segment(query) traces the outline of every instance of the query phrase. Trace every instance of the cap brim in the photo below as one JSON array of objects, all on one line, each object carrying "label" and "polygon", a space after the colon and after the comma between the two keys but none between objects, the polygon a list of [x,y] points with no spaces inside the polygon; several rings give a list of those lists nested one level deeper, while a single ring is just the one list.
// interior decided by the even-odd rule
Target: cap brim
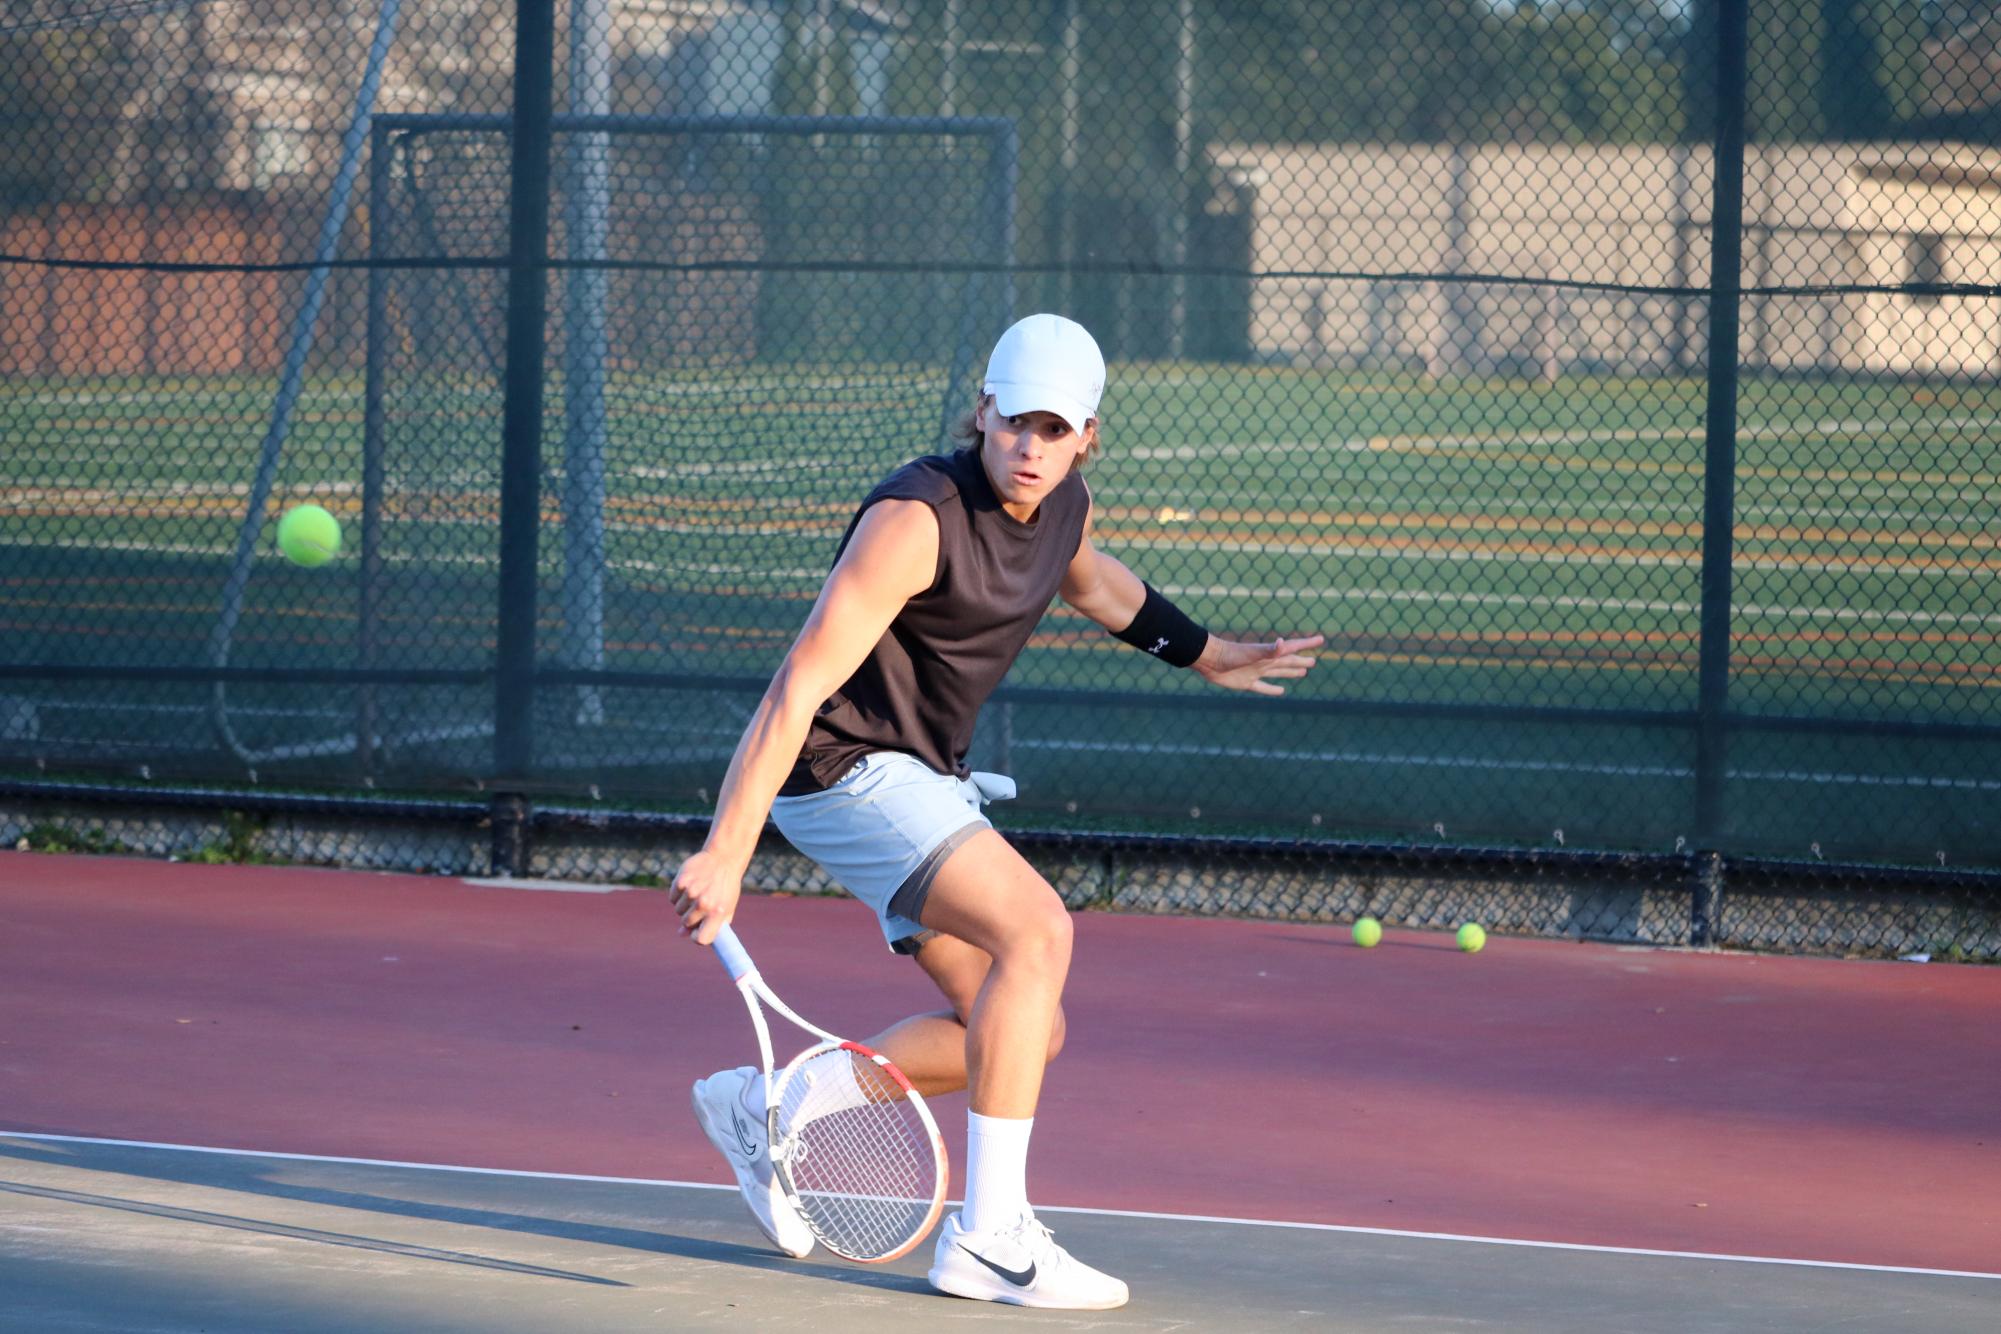
[{"label": "cap brim", "polygon": [[1062,418],[1080,435],[1096,413],[1078,400],[1041,386],[1009,383],[987,383],[984,391],[993,396],[997,410],[1004,416],[1015,416],[1040,411],[1051,412]]}]

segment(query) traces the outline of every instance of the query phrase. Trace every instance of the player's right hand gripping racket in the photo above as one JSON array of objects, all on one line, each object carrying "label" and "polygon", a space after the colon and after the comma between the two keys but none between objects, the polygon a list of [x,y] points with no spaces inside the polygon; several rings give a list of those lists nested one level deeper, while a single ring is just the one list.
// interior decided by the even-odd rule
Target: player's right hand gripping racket
[{"label": "player's right hand gripping racket", "polygon": [[[735,982],[749,1010],[761,1051],[770,1160],[780,1187],[795,1204],[818,1240],[838,1255],[863,1263],[887,1262],[907,1254],[929,1233],[942,1212],[949,1176],[947,1154],[934,1120],[921,1095],[887,1058],[858,1043],[846,1041],[801,1018],[771,991],[731,928],[725,924],[714,942],[715,952]],[[775,1074],[765,1005],[818,1039]]]}]

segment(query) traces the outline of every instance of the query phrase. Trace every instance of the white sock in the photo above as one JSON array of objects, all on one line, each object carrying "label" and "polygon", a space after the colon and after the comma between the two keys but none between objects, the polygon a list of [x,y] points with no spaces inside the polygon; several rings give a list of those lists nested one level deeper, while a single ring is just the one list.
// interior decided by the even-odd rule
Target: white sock
[{"label": "white sock", "polygon": [[866,1105],[871,1100],[858,1081],[854,1059],[845,1051],[836,1050],[816,1058],[794,1076],[785,1092],[786,1109],[792,1124],[802,1124],[842,1111]]},{"label": "white sock", "polygon": [[966,1195],[961,1215],[961,1226],[968,1232],[990,1232],[1010,1226],[1029,1210],[1025,1184],[1026,1161],[1033,1120],[989,1117],[969,1111],[966,1168]]}]

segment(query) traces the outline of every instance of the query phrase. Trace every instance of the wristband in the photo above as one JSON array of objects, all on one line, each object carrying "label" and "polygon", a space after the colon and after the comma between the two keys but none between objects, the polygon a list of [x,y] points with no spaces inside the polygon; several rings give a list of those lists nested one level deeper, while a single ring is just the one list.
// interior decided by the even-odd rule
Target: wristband
[{"label": "wristband", "polygon": [[1145,597],[1141,608],[1131,623],[1123,630],[1115,632],[1115,637],[1176,667],[1189,667],[1200,657],[1208,642],[1209,634],[1150,585],[1143,583]]}]

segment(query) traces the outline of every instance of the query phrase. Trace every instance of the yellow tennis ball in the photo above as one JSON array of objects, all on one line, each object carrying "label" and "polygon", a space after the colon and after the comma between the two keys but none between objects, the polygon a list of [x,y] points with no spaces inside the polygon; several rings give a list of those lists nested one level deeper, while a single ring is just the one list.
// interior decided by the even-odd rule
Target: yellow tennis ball
[{"label": "yellow tennis ball", "polygon": [[1363,948],[1372,948],[1381,942],[1382,936],[1382,926],[1378,920],[1370,916],[1364,916],[1357,919],[1353,926],[1353,937],[1356,944]]},{"label": "yellow tennis ball", "polygon": [[277,530],[277,544],[285,556],[297,565],[310,568],[325,564],[340,551],[342,536],[338,521],[323,507],[313,504],[303,504],[290,509],[280,520]]},{"label": "yellow tennis ball", "polygon": [[1457,944],[1460,949],[1468,953],[1476,953],[1482,949],[1486,941],[1486,934],[1483,927],[1477,923],[1467,922],[1460,927],[1457,934]]}]

